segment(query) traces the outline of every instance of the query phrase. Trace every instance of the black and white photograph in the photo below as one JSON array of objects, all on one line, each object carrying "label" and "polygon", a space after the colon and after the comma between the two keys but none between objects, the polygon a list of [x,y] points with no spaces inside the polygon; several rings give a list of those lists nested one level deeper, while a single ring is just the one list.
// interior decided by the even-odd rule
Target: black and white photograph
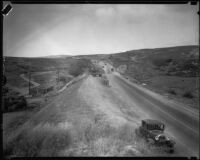
[{"label": "black and white photograph", "polygon": [[3,52],[2,105],[2,118],[3,156],[7,158],[16,157],[195,157],[199,158],[199,53],[199,2],[195,5],[190,3],[184,4],[16,4],[4,0],[2,9],[3,27]]}]

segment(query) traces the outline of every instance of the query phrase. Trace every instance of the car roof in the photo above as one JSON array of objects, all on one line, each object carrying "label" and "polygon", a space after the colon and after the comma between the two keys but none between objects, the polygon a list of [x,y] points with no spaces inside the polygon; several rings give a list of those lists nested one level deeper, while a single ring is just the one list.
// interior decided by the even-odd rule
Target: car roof
[{"label": "car roof", "polygon": [[146,119],[142,121],[146,122],[144,123],[151,124],[156,124],[163,125],[165,124],[160,121],[151,119]]}]

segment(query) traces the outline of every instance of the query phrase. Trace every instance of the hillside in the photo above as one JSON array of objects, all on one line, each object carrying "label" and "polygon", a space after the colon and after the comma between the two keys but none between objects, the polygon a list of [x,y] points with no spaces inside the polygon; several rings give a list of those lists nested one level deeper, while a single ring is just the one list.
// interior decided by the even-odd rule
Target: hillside
[{"label": "hillside", "polygon": [[[115,68],[118,68],[119,72],[128,78],[139,83],[144,83],[148,88],[160,93],[168,96],[171,98],[178,98],[181,102],[182,100],[188,104],[192,105],[194,107],[198,107],[198,84],[199,68],[200,70],[199,63],[199,46],[180,46],[178,47],[161,48],[151,49],[145,49],[129,51],[110,55],[109,59]],[[187,92],[189,96],[187,98]],[[186,95],[184,98],[184,93]]]},{"label": "hillside", "polygon": [[[6,57],[5,71],[8,80],[4,92],[5,112],[3,115],[3,151],[5,156],[83,156],[190,156],[199,155],[199,116],[198,99],[199,95],[198,76],[198,46],[185,46],[183,47],[177,47],[154,49],[147,49],[131,51],[109,55],[86,55],[62,58],[26,58]],[[143,119],[156,119],[164,123],[166,127],[165,130],[166,135],[176,142],[174,155],[163,151],[161,147],[152,146],[141,137],[135,134],[135,130],[140,126]],[[28,76],[27,74],[29,65],[32,72],[31,78],[32,84],[32,89],[36,89],[37,94],[30,96],[21,95],[22,90],[28,91]],[[47,92],[48,87],[54,87],[53,91]],[[42,88],[47,85],[46,90]],[[41,94],[37,93],[41,90]]]},{"label": "hillside", "polygon": [[[105,74],[110,83],[109,86],[104,83],[104,78],[100,77],[95,77],[86,74],[83,78],[71,85],[61,93],[49,99],[39,110],[32,113],[20,113],[24,115],[12,115],[4,114],[3,137],[3,147],[4,155],[13,156],[25,156],[32,157],[43,156],[47,157],[56,156],[79,156],[126,156],[185,156],[196,155],[198,152],[196,137],[195,130],[198,114],[190,109],[183,109],[183,106],[172,103],[158,95],[154,94],[135,84],[134,87],[126,82],[117,72]],[[147,119],[153,117],[160,120],[166,124],[165,132],[173,137],[176,141],[176,152],[172,155],[163,151],[162,148],[151,146],[142,138],[136,135],[135,131],[140,125],[142,119]],[[191,132],[184,132],[188,129],[187,125],[180,124],[179,119],[183,116],[176,116],[177,111],[184,115],[185,119],[182,123],[189,120],[190,124],[195,120],[195,125],[189,128]],[[172,112],[171,116],[176,117],[176,120],[170,118],[166,113],[168,109]],[[161,105],[164,111],[156,110]],[[184,140],[192,140],[191,144]],[[153,98],[154,102],[149,100]],[[186,147],[189,143],[189,149]],[[164,105],[167,101],[168,105]],[[161,98],[163,102],[159,101]]]},{"label": "hillside", "polygon": [[[31,80],[35,80],[37,82],[42,82],[49,83],[51,80],[55,82],[51,85],[56,85],[56,80],[58,72],[59,71],[60,78],[64,77],[66,79],[70,76],[68,72],[69,72],[70,69],[74,69],[74,65],[77,63],[78,65],[81,61],[83,66],[83,64],[87,64],[91,63],[87,60],[81,59],[75,59],[70,57],[54,58],[39,58],[11,57],[5,57],[5,74],[7,78],[7,84],[13,87],[22,88],[27,88],[28,86],[28,82],[24,80],[20,77],[20,75],[25,74],[26,77],[28,77],[29,69],[31,73]],[[81,68],[88,66],[86,65]]]},{"label": "hillside", "polygon": [[[100,79],[93,78],[90,76],[83,80],[71,86],[62,93],[54,98],[54,101],[48,104],[29,118],[28,120],[11,132],[7,133],[12,128],[12,123],[7,122],[4,129],[4,154],[16,156],[95,156],[132,156],[144,154],[153,154],[147,147],[143,148],[144,142],[141,140],[136,140],[134,130],[135,126],[130,122],[135,120],[135,118],[127,115],[119,108],[115,108],[115,105],[123,100],[116,100],[114,101],[109,97],[114,94],[108,87],[108,89],[102,85]],[[107,100],[99,106],[98,102],[103,100],[102,94]],[[132,144],[135,144],[131,152],[127,147]],[[131,121],[127,122],[126,117],[130,117]],[[113,110],[120,113],[112,113]],[[134,114],[134,110],[128,111]],[[105,108],[109,103],[107,111]],[[126,106],[127,110],[130,106]]]},{"label": "hillside", "polygon": [[[198,76],[198,70],[199,68],[198,63],[199,51],[198,46],[184,46],[180,47],[159,48],[155,49],[146,49],[129,51],[121,53],[113,54],[108,58],[113,62],[113,66],[117,67],[123,63],[127,65],[127,73],[131,74],[131,72],[133,72],[137,74],[137,72],[144,73],[142,72],[143,70],[145,75],[149,75],[148,74],[144,72],[149,72],[151,71],[156,73],[151,73],[149,76],[152,74],[171,75],[186,77],[194,77]],[[137,68],[140,67],[140,70]],[[139,78],[141,77],[136,77]]]}]

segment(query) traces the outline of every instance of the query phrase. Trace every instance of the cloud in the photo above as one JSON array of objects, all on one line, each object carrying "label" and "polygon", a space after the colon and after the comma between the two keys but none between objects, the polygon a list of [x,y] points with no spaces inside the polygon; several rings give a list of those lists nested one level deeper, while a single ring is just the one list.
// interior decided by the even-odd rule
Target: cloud
[{"label": "cloud", "polygon": [[95,5],[94,8],[96,8],[95,13],[95,14],[100,22],[104,22],[112,24],[113,23],[124,24],[122,23],[132,24],[136,24],[147,23],[145,22],[150,21],[153,19],[164,18],[166,17],[167,9],[165,5],[142,5],[124,4],[117,4],[113,5],[100,5],[102,6]]},{"label": "cloud", "polygon": [[96,11],[96,15],[100,17],[111,17],[115,15],[116,13],[116,12],[113,7],[101,7],[103,8],[98,8]]},{"label": "cloud", "polygon": [[138,16],[153,16],[151,15],[161,14],[165,12],[165,6],[163,5],[116,5],[116,8],[119,13],[126,16],[128,15],[135,16],[133,17]]},{"label": "cloud", "polygon": [[52,54],[57,52],[63,52],[71,54],[94,53],[108,53],[141,48],[159,47],[176,44],[196,44],[198,41],[198,14],[196,17],[196,9],[189,6],[187,12],[183,12],[186,6],[163,5],[147,5],[117,4],[113,5],[109,4],[98,5],[94,4],[90,4],[86,5],[68,5],[64,6],[60,5],[44,5],[30,6],[18,5],[14,6],[13,12],[4,20],[4,52],[8,55],[27,55]]}]

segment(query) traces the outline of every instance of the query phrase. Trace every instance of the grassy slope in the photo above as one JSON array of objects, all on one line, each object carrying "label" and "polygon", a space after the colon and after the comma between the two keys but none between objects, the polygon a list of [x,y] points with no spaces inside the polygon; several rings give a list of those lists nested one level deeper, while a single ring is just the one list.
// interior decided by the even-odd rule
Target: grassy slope
[{"label": "grassy slope", "polygon": [[[57,58],[27,58],[19,57],[21,58],[13,57],[6,57],[5,66],[5,72],[7,79],[7,83],[11,88],[21,90],[28,90],[28,82],[24,81],[20,76],[20,74],[25,74],[25,77],[28,77],[29,66],[30,66],[31,74],[31,80],[36,82],[40,84],[39,88],[43,87],[47,87],[58,86],[56,87],[60,88],[63,86],[73,78],[73,76],[70,76],[69,70],[75,67],[72,66],[77,63],[81,62],[86,65],[87,61],[71,58],[73,57],[65,57],[61,56],[60,58],[56,57]],[[59,82],[57,85],[57,75],[58,77],[57,71],[59,71]],[[80,68],[77,68],[78,71],[80,71]]]},{"label": "grassy slope", "polygon": [[[68,89],[67,94],[63,94],[56,98],[56,100],[48,105],[36,114],[19,113],[19,115],[14,115],[8,114],[3,116],[4,120],[3,139],[4,153],[25,156],[58,156],[102,156],[111,155],[124,156],[133,156],[138,154],[124,150],[124,144],[137,143],[140,153],[148,155],[146,145],[133,136],[135,133],[130,126],[123,126],[117,130],[106,124],[101,125],[101,120],[98,114],[94,114],[87,105],[79,101],[79,97],[77,97],[77,91],[81,83],[79,83]],[[148,50],[132,51],[114,55],[109,59],[113,64],[116,67],[123,64],[127,64],[128,68],[125,74],[136,79],[141,82],[145,82],[152,89],[164,93],[170,88],[174,89],[178,95],[171,96],[179,98],[187,103],[194,103],[195,106],[198,95],[197,91],[193,91],[197,88],[194,77],[184,77],[185,74],[177,76],[170,76],[165,74],[166,69],[164,66],[164,71],[160,70],[160,66],[154,64],[157,64],[164,59],[172,59],[178,61],[190,59],[195,59],[195,46],[181,48],[177,47],[173,48]],[[12,60],[8,60],[6,72],[11,74],[11,78],[16,85],[15,75],[16,77],[28,69],[19,65],[28,63],[25,59],[10,58]],[[32,65],[35,71],[54,69],[59,66],[60,67],[66,66],[72,62],[66,63],[65,59],[55,62],[55,58],[49,61],[45,63],[43,59],[38,61],[33,60]],[[190,90],[196,97],[192,99],[183,98],[182,94],[186,90]],[[107,60],[107,56],[101,57],[100,56],[96,59],[103,59]],[[31,116],[31,120],[25,125],[24,123],[30,119]],[[64,103],[66,105],[59,105],[60,102]],[[17,82],[17,86],[22,82]],[[43,124],[39,125],[42,121]]]},{"label": "grassy slope", "polygon": [[60,70],[64,70],[70,67],[70,64],[74,62],[74,59],[70,58],[47,58],[24,58],[10,57],[6,57],[5,66],[5,73],[7,77],[8,84],[21,88],[23,87],[27,87],[28,85],[29,84],[19,77],[20,74],[23,74],[28,72],[28,67],[30,63],[30,67],[33,74],[35,72],[50,71],[54,71],[60,68]]},{"label": "grassy slope", "polygon": [[[113,127],[101,120],[103,117],[92,110],[84,101],[80,101],[78,93],[79,88],[83,82],[78,82],[77,84],[73,85],[66,91],[59,96],[51,103],[46,106],[30,118],[26,119],[27,117],[22,116],[17,118],[15,117],[17,127],[7,134],[4,134],[4,154],[19,156],[133,156],[143,154],[149,154],[147,147],[143,141],[136,138],[134,130],[129,125],[125,125],[117,129]],[[136,153],[132,150],[123,147],[129,144],[133,144],[137,146]],[[13,123],[7,121],[7,128],[4,128],[4,133],[8,133],[8,129],[10,129]],[[22,117],[27,121],[26,123],[22,122]],[[6,115],[4,115],[4,119],[7,119]],[[20,122],[23,125],[19,125]]]},{"label": "grassy slope", "polygon": [[[197,108],[198,106],[198,97],[199,93],[197,92],[199,87],[197,80],[197,76],[199,75],[198,56],[198,46],[183,46],[179,47],[175,47],[152,49],[148,49],[136,50],[115,54],[111,55],[109,59],[115,67],[119,67],[121,65],[126,65],[127,69],[124,74],[130,78],[134,78],[141,83],[146,83],[148,88],[153,90],[162,94],[168,93],[171,98],[175,98],[181,101],[183,101],[187,104]],[[191,98],[183,97],[183,94],[188,91],[195,97]],[[171,94],[169,90],[173,90],[176,94]]]}]

